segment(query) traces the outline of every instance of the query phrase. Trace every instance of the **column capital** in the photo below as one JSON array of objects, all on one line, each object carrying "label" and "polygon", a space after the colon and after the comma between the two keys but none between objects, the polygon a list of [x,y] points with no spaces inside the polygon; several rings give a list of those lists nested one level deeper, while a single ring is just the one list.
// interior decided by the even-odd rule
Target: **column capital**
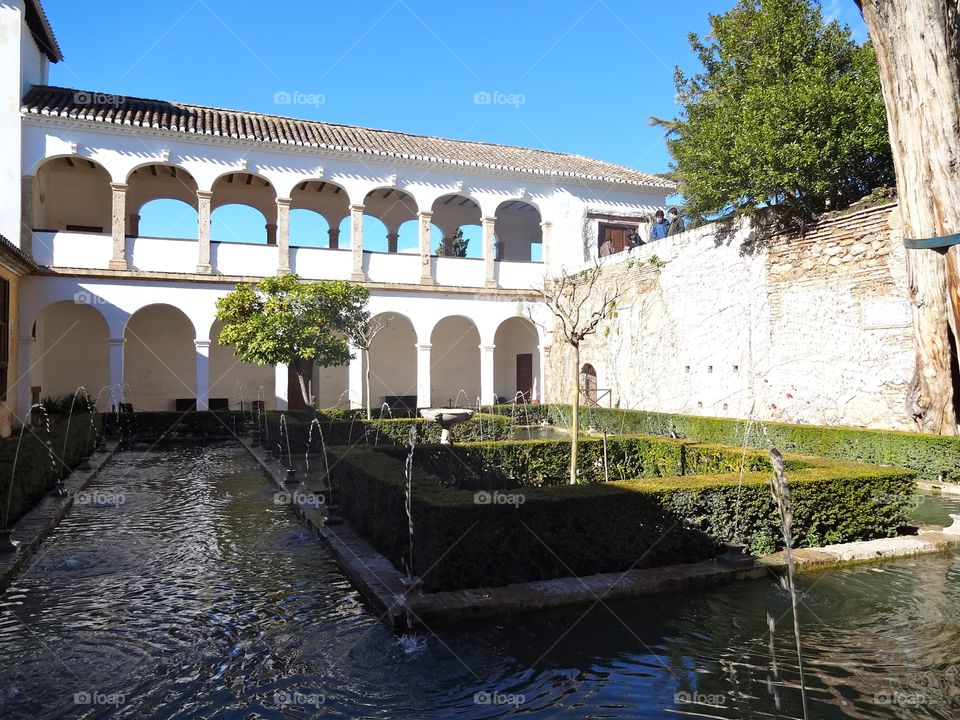
[{"label": "column capital", "polygon": [[434,214],[432,210],[418,211],[418,217],[425,219],[430,219]]},{"label": "column capital", "polygon": [[196,349],[208,349],[210,346],[212,341],[209,339],[195,339],[194,342]]},{"label": "column capital", "polygon": [[350,204],[349,209],[352,214],[362,214],[365,208],[364,204]]},{"label": "column capital", "polygon": [[422,351],[429,351],[432,347],[432,343],[416,343],[415,345],[417,350]]},{"label": "column capital", "polygon": [[111,189],[115,192],[126,192],[129,186],[125,183],[112,183],[111,181],[110,185]]},{"label": "column capital", "polygon": [[280,207],[285,207],[290,208],[292,201],[292,199],[288,197],[278,197],[276,200],[276,204]]},{"label": "column capital", "polygon": [[126,337],[121,337],[117,338],[110,338],[108,342],[110,346],[117,347],[122,347],[126,341]]},{"label": "column capital", "polygon": [[495,349],[495,344],[491,344],[487,345],[483,344],[480,344],[479,347],[481,351],[486,352],[493,352]]},{"label": "column capital", "polygon": [[276,230],[278,226],[276,223],[266,223],[265,228],[268,230]]},{"label": "column capital", "polygon": [[546,230],[548,230],[552,228],[553,222],[549,220],[543,220],[540,224],[541,229]]},{"label": "column capital", "polygon": [[495,223],[497,217],[493,216],[485,216],[481,218],[481,223]]},{"label": "column capital", "polygon": [[213,196],[213,190],[198,190],[196,193],[198,199],[210,200]]}]

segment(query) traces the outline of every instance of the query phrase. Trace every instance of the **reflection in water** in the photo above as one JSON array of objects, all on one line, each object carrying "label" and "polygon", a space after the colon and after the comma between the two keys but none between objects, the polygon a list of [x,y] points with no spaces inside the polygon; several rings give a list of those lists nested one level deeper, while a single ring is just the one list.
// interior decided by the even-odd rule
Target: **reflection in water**
[{"label": "reflection in water", "polygon": [[[262,717],[489,718],[520,712],[532,718],[633,717],[799,717],[799,696],[787,594],[770,580],[443,627],[397,638],[370,614],[321,545],[288,508],[273,504],[274,489],[239,447],[218,445],[130,452],[117,457],[97,481],[94,488],[119,502],[78,505],[0,600],[0,716],[5,718],[104,717]],[[960,703],[946,694],[960,691],[955,669],[960,663],[960,557],[938,556],[800,575],[798,583],[811,718],[950,718],[960,716]],[[776,714],[766,682],[772,671],[767,612],[778,620],[775,643],[784,709]],[[926,512],[945,522],[949,502],[927,501]]]}]

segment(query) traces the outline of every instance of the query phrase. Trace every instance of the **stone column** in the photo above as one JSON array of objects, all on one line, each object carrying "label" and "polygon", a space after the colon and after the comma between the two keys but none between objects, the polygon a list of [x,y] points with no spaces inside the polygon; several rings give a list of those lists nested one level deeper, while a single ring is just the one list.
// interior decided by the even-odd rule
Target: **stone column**
[{"label": "stone column", "polygon": [[543,387],[545,359],[544,353],[546,348],[542,345],[538,345],[537,350],[533,357],[532,368],[532,375],[534,383],[530,400],[544,402],[544,393]]},{"label": "stone column", "polygon": [[283,275],[290,273],[289,225],[289,217],[291,202],[291,198],[277,198],[277,231],[278,259],[277,275]]},{"label": "stone column", "polygon": [[351,223],[351,237],[352,269],[351,280],[355,282],[361,282],[365,280],[363,268],[363,215],[364,205],[350,205]]},{"label": "stone column", "polygon": [[389,233],[386,235],[388,248],[389,253],[398,253],[398,243],[399,233]]},{"label": "stone column", "polygon": [[479,347],[481,352],[480,364],[481,398],[481,403],[485,405],[491,405],[495,403],[495,366],[494,362],[495,354],[495,345],[492,344],[488,345],[481,344]]},{"label": "stone column", "polygon": [[289,372],[287,364],[279,364],[275,366],[275,391],[274,391],[276,407],[277,410],[287,410],[288,406]]},{"label": "stone column", "polygon": [[277,246],[277,235],[278,225],[275,223],[267,223],[265,226],[266,233],[266,237],[267,245],[272,246]]},{"label": "stone column", "polygon": [[[545,379],[546,374],[545,370],[549,362],[551,346],[547,344],[542,344],[538,346],[538,356],[534,361],[534,376],[540,384],[539,392],[534,392],[542,404],[547,402]],[[578,370],[578,379],[579,377],[579,368]]]},{"label": "stone column", "polygon": [[141,217],[139,214],[133,213],[129,215],[129,232],[128,234],[132,237],[139,237],[139,224]]},{"label": "stone column", "polygon": [[349,362],[348,369],[348,395],[351,408],[365,408],[365,396],[363,362],[363,351],[351,342],[349,346],[350,351],[353,356]]},{"label": "stone column", "polygon": [[545,273],[545,287],[549,288],[552,284],[552,277],[550,267],[550,257],[552,233],[553,225],[551,221],[542,221],[540,225],[542,232],[541,243],[541,261],[544,265]]},{"label": "stone column", "polygon": [[128,270],[125,239],[126,235],[126,197],[127,185],[123,183],[111,183],[112,197],[112,255],[109,265],[109,269],[120,270]]},{"label": "stone column", "polygon": [[21,185],[21,220],[20,249],[29,256],[32,256],[32,246],[34,222],[33,204],[34,194],[34,185],[35,179],[32,175],[22,178]]},{"label": "stone column", "polygon": [[482,220],[482,243],[483,255],[485,266],[485,286],[488,288],[496,288],[497,284],[496,279],[495,252],[494,243],[495,233],[494,235],[496,217],[484,217]]},{"label": "stone column", "polygon": [[417,408],[431,407],[431,351],[432,345],[429,343],[416,345],[417,353]]},{"label": "stone column", "polygon": [[198,227],[199,255],[197,269],[197,274],[212,274],[212,269],[210,262],[211,255],[210,240],[210,227],[212,191],[198,191]]},{"label": "stone column", "polygon": [[209,356],[211,341],[208,339],[195,339],[196,355],[196,404],[197,410],[205,411],[209,409]]},{"label": "stone column", "polygon": [[119,410],[119,404],[124,402],[124,353],[125,337],[109,338],[108,374],[112,401],[118,405],[117,409]]},{"label": "stone column", "polygon": [[328,231],[329,242],[328,245],[330,249],[339,249],[339,242],[340,228],[329,228]]},{"label": "stone column", "polygon": [[419,245],[421,261],[421,275],[420,280],[421,284],[434,284],[434,279],[432,269],[431,246],[431,229],[432,211],[423,211],[418,214],[419,224],[418,228],[419,232]]},{"label": "stone column", "polygon": [[32,363],[32,353],[37,341],[30,335],[19,337],[19,344],[17,360],[17,365],[20,376],[16,386],[16,405],[13,409],[14,413],[23,423],[29,423],[31,402],[32,401],[30,368]]}]

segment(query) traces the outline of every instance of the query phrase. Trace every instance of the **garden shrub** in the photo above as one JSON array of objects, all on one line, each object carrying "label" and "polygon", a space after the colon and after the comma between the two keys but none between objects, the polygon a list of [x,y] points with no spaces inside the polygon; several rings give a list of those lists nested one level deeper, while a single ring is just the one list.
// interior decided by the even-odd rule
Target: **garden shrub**
[{"label": "garden shrub", "polygon": [[[443,450],[424,446],[415,450],[412,509],[415,537],[413,552],[414,573],[422,577],[426,589],[432,591],[491,586],[697,561],[717,555],[719,543],[739,539],[755,549],[773,550],[782,546],[782,532],[769,487],[769,472],[746,472],[741,487],[737,472],[679,476],[650,476],[610,482],[579,485],[531,486],[476,490],[450,487],[430,467],[444,464]],[[801,546],[893,536],[906,521],[915,484],[915,472],[845,462],[788,456],[793,503],[795,544]],[[334,451],[333,472],[344,514],[358,532],[401,569],[409,551],[402,451],[358,447]],[[711,448],[701,456],[721,467],[735,459],[739,468],[739,448]],[[495,458],[486,448],[459,446],[464,458]],[[519,442],[506,458],[511,461],[524,454],[526,443]],[[551,458],[556,450],[541,443]],[[508,476],[507,465],[496,471]]]},{"label": "garden shrub", "polygon": [[[0,441],[0,527],[4,524],[8,499],[10,506],[8,525],[12,525],[46,494],[52,490],[58,478],[65,475],[93,450],[99,433],[101,415],[73,414],[68,430],[66,416],[51,419],[49,435],[45,424],[25,428],[20,442],[20,428],[16,429],[11,437]],[[15,475],[13,475],[15,455],[16,459]],[[98,425],[91,428],[91,420]],[[11,475],[13,483],[11,492]]]},{"label": "garden shrub", "polygon": [[216,411],[189,411],[185,412],[169,411],[123,413],[106,415],[109,432],[120,431],[127,440],[187,439],[191,438],[202,439],[234,436],[243,433],[250,425],[250,414],[238,411],[220,410]]}]

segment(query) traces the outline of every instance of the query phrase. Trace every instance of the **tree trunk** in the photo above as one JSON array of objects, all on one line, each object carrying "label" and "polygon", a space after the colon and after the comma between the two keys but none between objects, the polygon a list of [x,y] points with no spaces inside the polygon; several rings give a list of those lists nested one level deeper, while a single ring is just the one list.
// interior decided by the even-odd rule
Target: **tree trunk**
[{"label": "tree trunk", "polygon": [[314,365],[314,360],[310,359],[297,359],[293,364],[299,383],[303,400],[308,409],[314,408],[314,399],[311,392],[310,384],[312,380]]},{"label": "tree trunk", "polygon": [[[956,0],[858,0],[877,55],[887,114],[905,237],[919,239],[937,237],[960,232],[960,69],[957,41],[960,30]],[[957,434],[957,428],[951,360],[958,349],[950,343],[950,327],[954,327],[954,342],[960,308],[960,252],[956,246],[946,250],[907,250],[907,265],[915,338],[915,372],[907,402],[920,430],[940,434]]]},{"label": "tree trunk", "polygon": [[571,446],[570,483],[577,484],[578,439],[579,433],[579,405],[580,391],[579,387],[580,351],[579,345],[573,345],[573,382],[572,399]]},{"label": "tree trunk", "polygon": [[366,413],[367,421],[372,420],[370,385],[370,374],[371,376],[369,349],[365,347],[362,351],[365,365],[365,391]]}]

